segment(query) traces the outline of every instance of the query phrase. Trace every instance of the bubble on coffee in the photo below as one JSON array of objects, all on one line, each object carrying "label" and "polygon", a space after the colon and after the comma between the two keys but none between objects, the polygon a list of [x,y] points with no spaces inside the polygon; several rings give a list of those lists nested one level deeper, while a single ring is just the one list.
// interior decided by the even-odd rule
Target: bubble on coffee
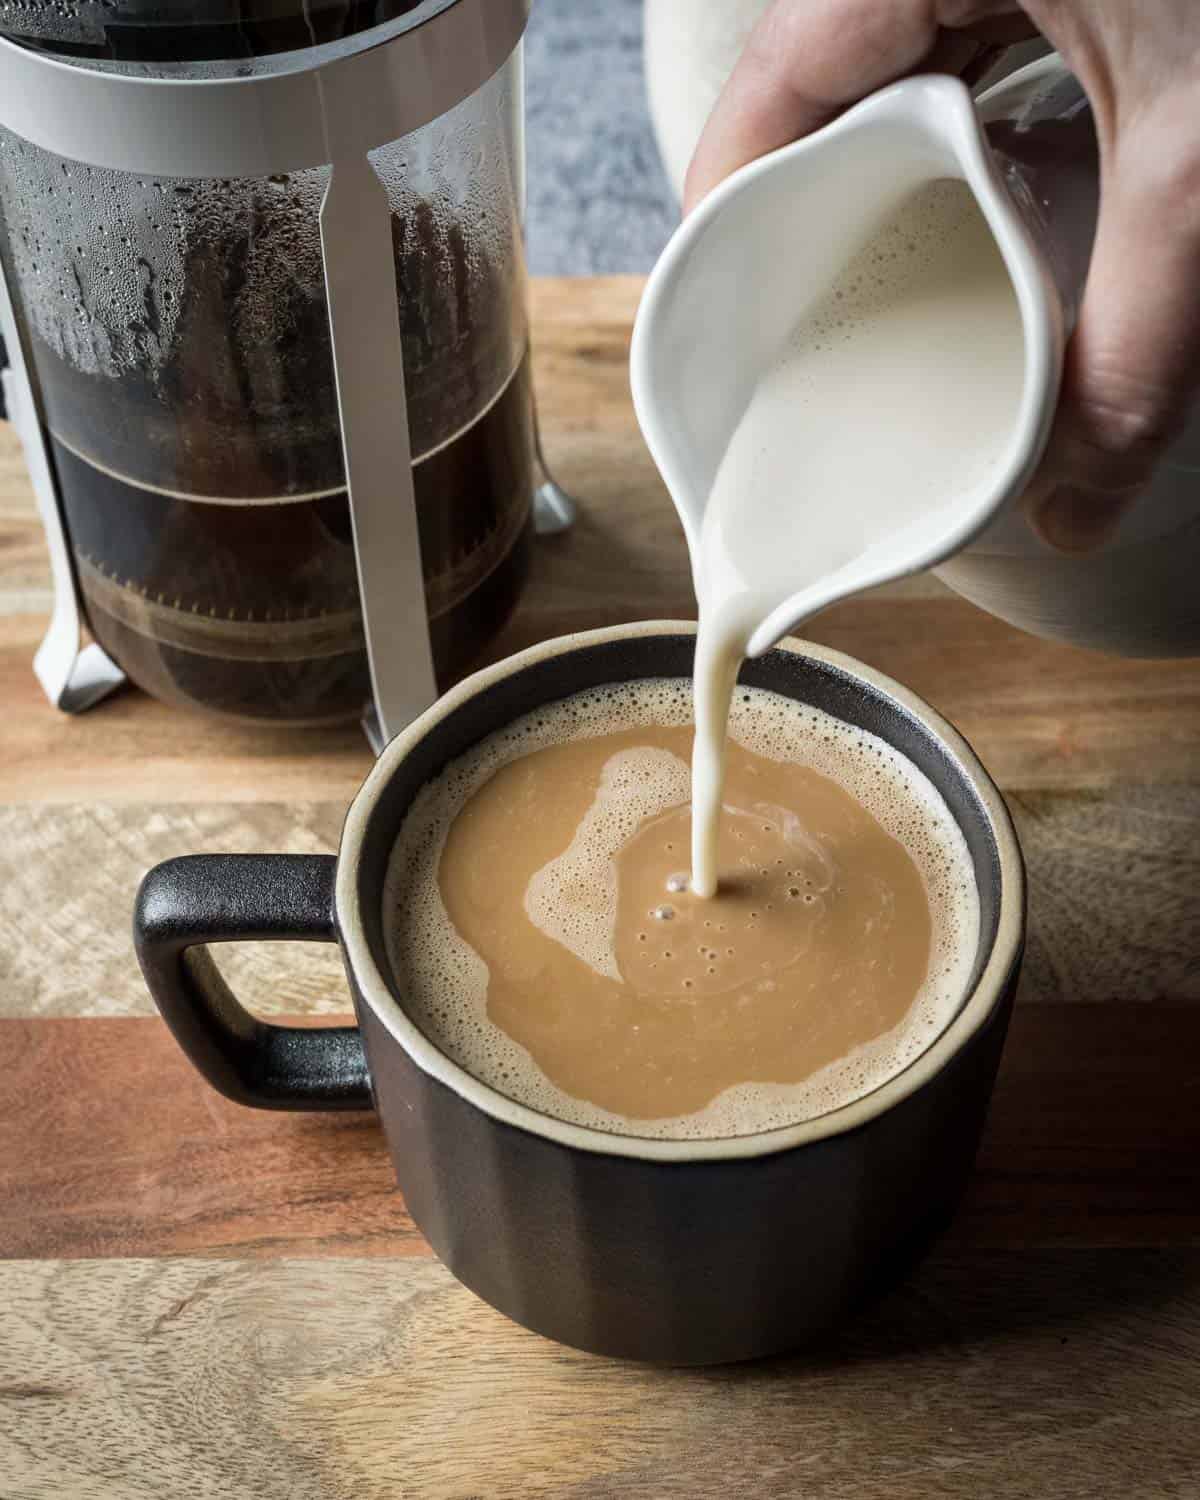
[{"label": "bubble on coffee", "polygon": [[[455,928],[443,901],[437,873],[450,829],[471,798],[503,767],[539,749],[650,726],[691,726],[691,682],[657,678],[587,691],[539,709],[481,741],[417,793],[393,850],[385,890],[389,955],[406,1012],[431,1041],[475,1078],[524,1105],[570,1123],[628,1135],[658,1138],[721,1138],[778,1128],[820,1116],[872,1091],[911,1064],[943,1031],[966,997],[978,944],[979,908],[971,858],[961,831],[933,784],[907,757],[874,735],[809,706],[763,689],[739,687],[730,718],[730,739],[758,757],[810,768],[840,786],[908,853],[922,880],[932,921],[927,975],[899,1026],[796,1083],[737,1083],[689,1114],[649,1118],[619,1114],[566,1092],[547,1077],[529,1053],[488,1017],[489,966]],[[646,823],[689,801],[688,760],[650,746],[616,753],[606,762],[595,793],[567,848],[540,868],[524,893],[527,917],[599,975],[621,980],[615,949],[618,853]],[[645,935],[687,973],[701,975],[740,960],[741,935],[714,931],[705,952],[685,955],[671,947],[669,911],[680,898],[664,889],[658,912],[646,911]],[[784,867],[779,875],[782,900],[795,888],[798,911],[813,893]]]}]

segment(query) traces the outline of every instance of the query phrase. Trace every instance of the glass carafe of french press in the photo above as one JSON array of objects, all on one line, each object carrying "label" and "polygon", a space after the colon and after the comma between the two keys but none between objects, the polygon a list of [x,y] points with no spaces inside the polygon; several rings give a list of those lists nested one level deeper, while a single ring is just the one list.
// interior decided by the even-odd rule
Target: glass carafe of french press
[{"label": "glass carafe of french press", "polygon": [[[0,127],[0,256],[36,397],[87,626],[131,680],[160,698],[250,719],[296,724],[328,722],[361,712],[369,687],[319,222],[331,167],[320,164],[250,176],[148,174],[92,164]],[[372,148],[368,159],[386,194],[398,304],[412,479],[432,664],[443,682],[477,655],[515,602],[529,559],[534,448],[521,222],[523,158],[519,31],[512,49],[482,83],[422,126]],[[480,0],[350,0],[202,0],[175,6],[144,0],[0,0],[0,35],[54,59],[57,71],[205,87],[215,79],[282,81],[334,61],[409,42],[401,81],[416,92],[448,11],[477,9],[480,34],[497,24]]]}]

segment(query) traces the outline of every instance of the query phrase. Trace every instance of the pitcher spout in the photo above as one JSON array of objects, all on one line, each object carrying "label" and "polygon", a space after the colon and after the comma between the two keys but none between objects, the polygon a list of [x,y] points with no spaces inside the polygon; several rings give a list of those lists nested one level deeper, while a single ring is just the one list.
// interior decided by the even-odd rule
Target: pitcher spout
[{"label": "pitcher spout", "polygon": [[995,240],[1014,290],[1024,338],[1024,378],[1008,458],[997,472],[997,493],[981,497],[954,546],[965,545],[1002,504],[1014,502],[1038,463],[1053,419],[1061,370],[1064,331],[1061,301],[1049,267],[1007,188],[964,84],[945,75],[906,79],[875,94],[820,131],[744,167],[713,191],[679,228],[648,280],[634,332],[631,359],[632,394],[644,435],[679,513],[694,560],[705,507],[717,470],[758,383],[778,359],[791,334],[849,263],[922,187],[952,178],[967,184]]}]

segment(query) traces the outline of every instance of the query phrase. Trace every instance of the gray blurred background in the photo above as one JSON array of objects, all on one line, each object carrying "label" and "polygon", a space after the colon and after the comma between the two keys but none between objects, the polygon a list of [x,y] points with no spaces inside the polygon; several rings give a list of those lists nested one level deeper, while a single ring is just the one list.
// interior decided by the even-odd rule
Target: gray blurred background
[{"label": "gray blurred background", "polygon": [[534,0],[526,45],[529,264],[534,275],[577,275],[648,271],[677,220],[678,211],[659,160],[647,112],[642,63],[642,0]]}]

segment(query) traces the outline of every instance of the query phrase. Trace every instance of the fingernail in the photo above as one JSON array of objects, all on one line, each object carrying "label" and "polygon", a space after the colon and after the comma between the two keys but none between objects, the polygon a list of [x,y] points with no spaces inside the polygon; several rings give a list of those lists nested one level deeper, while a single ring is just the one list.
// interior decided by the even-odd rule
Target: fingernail
[{"label": "fingernail", "polygon": [[1051,491],[1033,518],[1036,530],[1048,544],[1060,551],[1083,554],[1096,550],[1112,536],[1129,501],[1127,496],[1115,497],[1062,484]]}]

